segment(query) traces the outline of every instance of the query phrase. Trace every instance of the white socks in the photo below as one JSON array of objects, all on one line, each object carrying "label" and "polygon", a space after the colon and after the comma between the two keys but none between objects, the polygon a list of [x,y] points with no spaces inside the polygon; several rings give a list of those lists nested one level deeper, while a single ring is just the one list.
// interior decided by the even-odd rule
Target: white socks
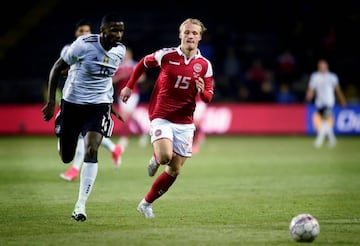
[{"label": "white socks", "polygon": [[324,121],[322,121],[321,124],[319,131],[318,131],[316,139],[314,143],[315,147],[321,147],[326,137],[328,137],[329,141],[329,147],[334,147],[336,143],[336,140],[334,132],[332,127],[328,122]]},{"label": "white socks", "polygon": [[101,144],[107,149],[111,152],[113,152],[114,151],[116,146],[115,145],[110,138],[104,137],[103,136]]},{"label": "white socks", "polygon": [[77,144],[77,146],[75,156],[73,161],[73,165],[72,166],[78,170],[80,170],[82,164],[84,160],[85,151],[85,147],[84,140],[82,137],[79,137]]},{"label": "white socks", "polygon": [[81,171],[80,176],[80,180],[79,193],[78,198],[77,205],[80,205],[85,206],[85,204],[92,190],[94,183],[95,182],[98,170],[98,163],[90,163],[84,162]]},{"label": "white socks", "polygon": [[120,137],[119,141],[120,147],[121,145],[123,151],[127,148],[128,144],[128,137],[122,136],[123,137]]},{"label": "white socks", "polygon": [[327,133],[329,141],[329,147],[334,147],[336,143],[336,140],[334,132],[332,127],[327,123],[328,129],[327,128]]}]

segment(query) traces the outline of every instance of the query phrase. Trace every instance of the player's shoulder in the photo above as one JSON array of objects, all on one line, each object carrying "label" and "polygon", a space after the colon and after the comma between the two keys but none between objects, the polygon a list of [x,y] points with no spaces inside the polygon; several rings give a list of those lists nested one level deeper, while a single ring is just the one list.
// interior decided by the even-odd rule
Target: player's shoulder
[{"label": "player's shoulder", "polygon": [[160,49],[162,52],[176,52],[177,48],[178,47],[164,47]]},{"label": "player's shoulder", "polygon": [[210,67],[212,67],[212,64],[210,60],[200,54],[197,56],[198,61],[199,60],[202,60],[204,62]]},{"label": "player's shoulder", "polygon": [[115,49],[120,50],[124,52],[126,52],[126,47],[123,43],[119,43],[118,45],[114,47]]},{"label": "player's shoulder", "polygon": [[206,67],[207,73],[207,74],[212,76],[213,74],[213,70],[211,61],[205,57],[201,54],[200,50],[197,51],[199,52],[197,52],[195,61],[198,63],[199,63]]},{"label": "player's shoulder", "polygon": [[329,75],[331,79],[331,80],[335,86],[336,85],[339,83],[339,76],[334,72],[329,71]]},{"label": "player's shoulder", "polygon": [[92,44],[100,42],[99,41],[99,35],[95,34],[85,34],[80,36],[73,42],[72,46],[80,47],[84,48],[87,47]]},{"label": "player's shoulder", "polygon": [[124,44],[120,43],[116,46],[111,48],[109,52],[109,53],[113,53],[121,57],[124,57],[126,52],[126,46]]},{"label": "player's shoulder", "polygon": [[162,48],[156,51],[155,54],[161,54],[163,56],[168,54],[177,53],[177,51],[176,47],[166,47]]},{"label": "player's shoulder", "polygon": [[318,71],[314,71],[310,74],[310,78],[314,78],[319,76],[322,74]]},{"label": "player's shoulder", "polygon": [[146,57],[147,59],[152,58],[154,58],[159,61],[165,59],[170,59],[170,57],[174,58],[174,56],[176,56],[178,52],[177,52],[176,48],[170,47],[164,47],[166,48],[161,48],[152,53],[147,55]]},{"label": "player's shoulder", "polygon": [[60,56],[63,57],[69,48],[71,44],[70,43],[65,45],[64,45],[60,52]]},{"label": "player's shoulder", "polygon": [[85,34],[78,37],[78,40],[79,38],[82,42],[87,43],[91,43],[98,42],[100,37],[100,35],[98,34]]}]

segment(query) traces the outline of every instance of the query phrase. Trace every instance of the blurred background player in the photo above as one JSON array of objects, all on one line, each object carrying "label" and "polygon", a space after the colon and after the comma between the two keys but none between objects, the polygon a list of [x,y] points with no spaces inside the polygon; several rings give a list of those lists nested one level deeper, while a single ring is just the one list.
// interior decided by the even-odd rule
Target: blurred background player
[{"label": "blurred background player", "polygon": [[[91,22],[85,19],[81,19],[77,23],[76,22],[74,35],[75,39],[82,35],[86,34],[90,34],[92,31]],[[64,69],[61,73],[61,75],[59,79],[58,86],[56,93],[57,93],[56,98],[57,102],[61,102],[60,101],[62,94],[62,90],[67,77],[68,71],[68,69]],[[60,55],[64,55],[68,49],[70,47],[71,43],[67,43],[69,44],[64,45],[60,52]],[[44,89],[44,98],[46,97],[48,89],[47,84],[46,85]]]},{"label": "blurred background player", "polygon": [[333,128],[334,124],[333,108],[336,102],[335,93],[339,100],[339,101],[342,106],[346,106],[346,100],[342,90],[339,83],[339,79],[337,75],[329,70],[329,66],[328,62],[324,59],[320,59],[317,64],[317,71],[313,72],[310,77],[309,83],[306,95],[306,101],[311,102],[315,97],[315,106],[317,111],[313,117],[313,123],[316,130],[317,134],[314,144],[315,147],[318,148],[322,146],[326,136],[329,140],[328,145],[331,148],[336,146],[336,140]]},{"label": "blurred background player", "polygon": [[[78,141],[75,156],[72,165],[64,172],[59,174],[61,178],[67,181],[73,181],[78,177],[80,169],[84,159],[85,150],[84,139],[80,134]],[[102,145],[106,147],[112,154],[113,162],[115,167],[119,167],[121,160],[121,147],[116,145],[108,138],[103,138]],[[85,19],[81,19],[76,23],[75,28],[75,39],[82,35],[93,33],[92,32],[91,22]],[[67,77],[68,69],[64,69],[61,73],[61,77],[59,82],[58,89],[59,90],[58,94],[62,95],[61,91],[64,86]],[[65,45],[62,49],[60,53],[61,57],[66,53],[71,44],[71,43]]]},{"label": "blurred background player", "polygon": [[200,148],[204,141],[206,136],[202,126],[204,118],[205,113],[207,108],[207,103],[203,102],[200,97],[199,94],[196,99],[196,107],[194,113],[194,123],[196,128],[194,134],[193,143],[193,147],[192,151],[194,155],[195,154],[199,152]]},{"label": "blurred background player", "polygon": [[[139,144],[142,148],[145,146],[148,140],[148,133],[144,131],[141,125],[138,120],[133,117],[135,110],[140,102],[139,83],[145,82],[146,77],[145,73],[140,76],[140,77],[137,83],[133,89],[131,98],[125,104],[118,96],[117,101],[122,116],[124,121],[120,130],[121,137],[118,142],[120,145],[123,153],[126,148],[128,144],[128,139],[131,132],[135,132],[140,135]],[[133,50],[128,47],[126,53],[124,61],[120,65],[115,74],[113,78],[113,83],[117,91],[117,95],[120,95],[121,90],[126,84],[133,70],[137,63],[133,57]]]}]

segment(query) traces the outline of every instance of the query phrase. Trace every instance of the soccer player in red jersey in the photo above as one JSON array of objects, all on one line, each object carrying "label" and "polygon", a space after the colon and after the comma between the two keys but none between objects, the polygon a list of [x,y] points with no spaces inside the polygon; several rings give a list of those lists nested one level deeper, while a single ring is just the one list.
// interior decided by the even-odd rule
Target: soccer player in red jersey
[{"label": "soccer player in red jersey", "polygon": [[137,210],[147,218],[155,218],[152,208],[152,203],[163,195],[172,185],[178,176],[185,161],[192,156],[192,148],[195,126],[193,116],[196,105],[196,98],[198,94],[204,102],[208,103],[212,100],[213,94],[213,70],[211,62],[201,55],[198,45],[206,28],[202,22],[198,19],[188,18],[179,26],[179,37],[181,41],[180,45],[176,47],[166,48],[160,49],[153,53],[145,56],[138,62],[127,84],[120,93],[120,97],[123,102],[127,102],[138,79],[147,69],[156,68],[160,68],[159,74],[153,89],[149,105],[150,135],[154,152],[148,166],[148,172],[149,176],[154,176],[160,165],[166,165],[165,169],[154,181],[149,191],[138,205]]},{"label": "soccer player in red jersey", "polygon": [[207,103],[204,102],[198,94],[196,101],[196,107],[194,113],[194,122],[196,129],[194,134],[193,143],[192,153],[195,154],[199,152],[201,144],[204,142],[206,135],[202,125],[204,120],[205,113],[207,108]]}]

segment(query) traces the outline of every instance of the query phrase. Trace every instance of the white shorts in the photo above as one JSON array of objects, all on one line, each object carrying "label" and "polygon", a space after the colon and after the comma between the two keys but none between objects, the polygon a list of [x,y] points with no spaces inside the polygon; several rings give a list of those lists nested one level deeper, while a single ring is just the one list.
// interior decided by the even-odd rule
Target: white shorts
[{"label": "white shorts", "polygon": [[192,145],[195,128],[195,124],[176,124],[164,119],[155,119],[150,122],[150,129],[151,143],[159,139],[166,138],[171,140],[173,144],[173,151],[177,154],[186,157],[192,157]]},{"label": "white shorts", "polygon": [[131,94],[131,95],[126,103],[122,102],[120,98],[118,101],[118,104],[120,108],[120,112],[122,112],[130,114],[134,112],[136,108],[139,103],[140,97],[140,95],[136,93]]}]

